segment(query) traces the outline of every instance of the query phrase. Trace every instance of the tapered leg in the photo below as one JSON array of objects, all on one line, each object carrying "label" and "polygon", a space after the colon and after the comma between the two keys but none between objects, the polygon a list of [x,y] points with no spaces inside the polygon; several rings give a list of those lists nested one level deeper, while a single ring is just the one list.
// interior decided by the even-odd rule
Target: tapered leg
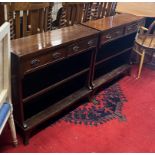
[{"label": "tapered leg", "polygon": [[24,132],[23,141],[24,145],[28,145],[29,144],[29,140],[31,131],[26,131]]},{"label": "tapered leg", "polygon": [[143,65],[144,61],[145,54],[144,50],[141,55],[141,57],[139,67],[137,79],[141,78],[140,77]]},{"label": "tapered leg", "polygon": [[125,75],[131,76],[131,66],[125,73]]},{"label": "tapered leg", "polygon": [[18,139],[17,141],[16,131],[15,127],[14,120],[12,113],[11,114],[9,118],[9,124],[12,136],[13,140],[13,145],[16,146],[18,145]]},{"label": "tapered leg", "polygon": [[93,96],[91,93],[88,97],[88,101],[91,102],[92,102]]}]

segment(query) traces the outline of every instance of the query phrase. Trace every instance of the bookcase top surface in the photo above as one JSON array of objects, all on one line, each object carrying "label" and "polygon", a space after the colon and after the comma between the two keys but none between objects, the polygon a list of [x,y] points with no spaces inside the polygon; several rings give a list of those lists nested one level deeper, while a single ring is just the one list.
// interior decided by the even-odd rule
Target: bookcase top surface
[{"label": "bookcase top surface", "polygon": [[60,46],[74,42],[74,41],[82,39],[93,35],[96,35],[100,32],[96,30],[85,26],[80,24],[78,24],[71,26],[62,28],[60,29],[50,31],[37,34],[21,38],[17,39],[11,41],[11,52],[20,57],[28,54],[32,54],[38,51],[41,51],[47,49],[53,49]]},{"label": "bookcase top surface", "polygon": [[132,23],[133,22],[139,21],[140,20],[145,19],[144,17],[140,17],[130,14],[122,13],[124,14],[117,14],[113,16],[103,18],[95,20],[85,22],[85,23],[82,24],[84,25],[100,31],[105,31],[119,26]]}]

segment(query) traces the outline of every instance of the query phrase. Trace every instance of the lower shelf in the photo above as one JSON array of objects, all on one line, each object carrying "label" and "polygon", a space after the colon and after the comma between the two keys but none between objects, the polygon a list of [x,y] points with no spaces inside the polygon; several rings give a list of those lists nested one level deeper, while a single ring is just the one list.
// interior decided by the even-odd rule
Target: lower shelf
[{"label": "lower shelf", "polygon": [[50,118],[54,117],[61,113],[63,111],[70,107],[76,102],[77,102],[81,99],[87,96],[92,91],[87,88],[83,88],[75,92],[69,96],[56,103],[53,105],[52,105],[46,109],[39,113],[26,120],[25,123],[27,126],[28,127],[24,130],[28,130],[36,126],[49,119]]},{"label": "lower shelf", "polygon": [[122,65],[121,66],[106,74],[102,76],[101,76],[95,80],[94,79],[93,85],[94,83],[94,89],[97,88],[106,83],[109,81],[110,82],[112,80],[125,72],[130,69],[130,65],[126,64]]}]

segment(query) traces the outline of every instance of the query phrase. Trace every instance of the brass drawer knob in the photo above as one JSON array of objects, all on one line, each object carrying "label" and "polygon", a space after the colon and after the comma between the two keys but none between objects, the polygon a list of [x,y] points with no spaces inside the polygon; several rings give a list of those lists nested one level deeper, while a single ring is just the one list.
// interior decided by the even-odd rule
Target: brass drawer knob
[{"label": "brass drawer knob", "polygon": [[39,64],[40,62],[40,60],[38,59],[33,59],[30,63],[32,67],[33,67]]},{"label": "brass drawer knob", "polygon": [[120,31],[117,31],[114,33],[119,34],[120,34]]},{"label": "brass drawer knob", "polygon": [[52,57],[55,59],[59,58],[61,55],[61,53],[60,52],[56,52],[52,54]]},{"label": "brass drawer knob", "polygon": [[73,49],[73,51],[77,52],[79,50],[79,46],[74,46]]},{"label": "brass drawer knob", "polygon": [[91,46],[95,43],[93,42],[95,41],[91,40],[89,42],[88,40],[88,45]]},{"label": "brass drawer knob", "polygon": [[106,39],[111,39],[112,38],[110,34],[108,34],[107,36],[106,34]]},{"label": "brass drawer knob", "polygon": [[133,28],[132,27],[128,27],[128,30],[132,30]]}]

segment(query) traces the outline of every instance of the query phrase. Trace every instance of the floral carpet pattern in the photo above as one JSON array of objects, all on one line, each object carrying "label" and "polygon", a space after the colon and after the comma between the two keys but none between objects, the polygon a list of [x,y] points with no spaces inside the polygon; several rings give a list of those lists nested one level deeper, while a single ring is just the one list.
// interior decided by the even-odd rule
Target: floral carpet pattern
[{"label": "floral carpet pattern", "polygon": [[106,89],[101,91],[96,95],[93,98],[91,102],[88,102],[81,106],[77,108],[73,111],[66,115],[63,119],[64,120],[67,122],[73,123],[76,124],[83,124],[92,126],[96,126],[103,123],[115,118],[117,118],[122,121],[126,120],[125,116],[121,114],[121,110],[124,103],[128,101],[127,100],[122,91],[120,87],[119,83],[117,83],[113,85]]}]

